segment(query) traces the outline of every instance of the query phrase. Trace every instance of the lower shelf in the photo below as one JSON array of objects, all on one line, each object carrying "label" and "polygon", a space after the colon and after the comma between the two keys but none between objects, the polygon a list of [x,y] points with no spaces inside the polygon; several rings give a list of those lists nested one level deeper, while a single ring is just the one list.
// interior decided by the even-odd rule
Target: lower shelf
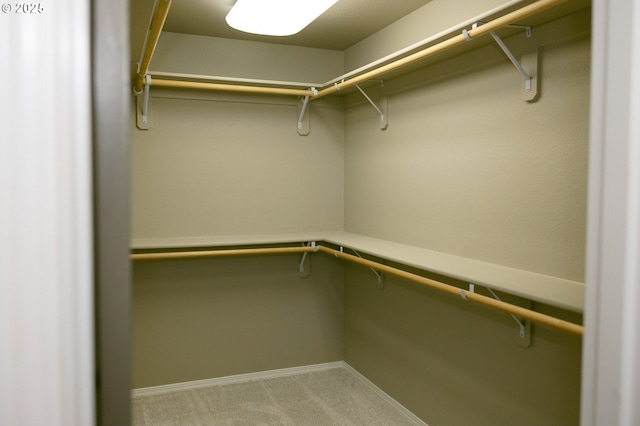
[{"label": "lower shelf", "polygon": [[277,244],[298,244],[309,241],[324,242],[357,250],[364,253],[394,262],[465,281],[564,309],[575,312],[582,312],[584,307],[584,284],[579,282],[453,255],[356,234],[343,232],[311,232],[307,233],[276,234],[272,235],[169,238],[137,239],[132,241],[132,250],[150,250],[157,251],[201,247],[217,248],[232,246],[243,246]]}]

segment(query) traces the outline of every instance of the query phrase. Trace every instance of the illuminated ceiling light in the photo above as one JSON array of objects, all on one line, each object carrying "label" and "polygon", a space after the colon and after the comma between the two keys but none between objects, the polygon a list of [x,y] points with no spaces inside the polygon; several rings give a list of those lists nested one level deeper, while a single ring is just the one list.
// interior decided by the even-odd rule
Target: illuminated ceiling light
[{"label": "illuminated ceiling light", "polygon": [[238,0],[226,17],[226,21],[231,27],[244,32],[274,36],[286,36],[298,33],[337,2],[339,0]]}]

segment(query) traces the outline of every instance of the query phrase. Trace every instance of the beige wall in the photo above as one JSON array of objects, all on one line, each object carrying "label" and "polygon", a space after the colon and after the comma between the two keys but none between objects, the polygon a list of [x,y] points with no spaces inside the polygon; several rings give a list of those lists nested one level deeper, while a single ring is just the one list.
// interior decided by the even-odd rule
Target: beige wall
[{"label": "beige wall", "polygon": [[321,83],[343,73],[344,67],[344,52],[330,50],[281,45],[261,42],[254,42],[163,32],[159,40],[150,69],[156,71],[195,74],[226,77]]},{"label": "beige wall", "polygon": [[[221,237],[338,230],[343,230],[343,198],[344,132],[342,100],[338,99],[315,102],[309,108],[311,134],[302,137],[296,132],[301,99],[152,89],[149,130],[139,130],[134,119],[131,124],[131,236],[133,240],[179,237]],[[342,267],[332,259],[318,257],[312,261],[313,274],[304,280],[298,276],[299,255],[200,261],[135,262],[133,272],[133,388],[137,388],[332,361],[342,360],[343,306]],[[342,53],[177,35],[164,33],[152,69],[163,71],[256,78],[325,79],[342,71]],[[227,56],[221,60],[219,49]]]},{"label": "beige wall", "polygon": [[138,130],[132,122],[132,213],[132,239],[151,238],[246,235],[310,231],[343,230],[343,172],[344,150],[343,112],[341,104],[334,101],[313,104],[310,109],[311,134],[301,137],[297,132],[298,109],[301,104],[297,99],[268,98],[154,91],[151,109],[153,124],[149,130]]},{"label": "beige wall", "polygon": [[[315,103],[310,108],[311,133],[307,136],[297,135],[297,123],[300,100],[154,90],[151,104],[152,124],[150,130],[139,130],[132,121],[131,155],[132,239],[161,239],[171,237],[238,236],[309,231],[341,230],[343,226],[343,172],[344,150],[343,112],[341,102],[331,101]],[[135,262],[133,272],[133,387],[137,388],[341,360],[343,343],[343,294],[341,265],[332,259],[316,256],[312,262],[313,274],[304,280],[298,276],[299,255],[216,260]]]},{"label": "beige wall", "polygon": [[157,261],[138,261],[133,266],[133,388],[137,388],[320,363],[340,361],[343,353],[343,298],[342,265],[335,259],[324,256],[313,256],[311,263],[312,274],[305,278],[299,278],[298,268],[301,258],[295,254],[203,260]]},{"label": "beige wall", "polygon": [[[534,29],[534,38],[526,48],[531,49],[539,39],[546,44],[540,47],[540,93],[538,101],[531,103],[520,100],[520,76],[498,49],[491,45],[385,83],[389,105],[389,128],[385,132],[377,129],[374,110],[356,95],[349,100],[360,103],[346,109],[345,210],[345,230],[434,250],[582,282],[584,267],[587,171],[590,42],[588,34],[575,34],[576,29],[588,29],[589,13],[581,12],[573,17]],[[506,42],[517,46],[518,35]]]}]

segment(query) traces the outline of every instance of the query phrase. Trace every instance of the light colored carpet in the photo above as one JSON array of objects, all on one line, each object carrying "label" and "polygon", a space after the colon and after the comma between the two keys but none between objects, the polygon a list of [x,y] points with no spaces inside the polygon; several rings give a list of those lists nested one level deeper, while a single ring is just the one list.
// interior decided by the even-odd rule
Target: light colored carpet
[{"label": "light colored carpet", "polygon": [[319,425],[416,426],[414,421],[344,368],[337,368],[328,370],[275,378],[269,378],[241,383],[218,385],[157,395],[133,396],[133,426],[213,425],[236,426],[282,425],[303,426]]}]

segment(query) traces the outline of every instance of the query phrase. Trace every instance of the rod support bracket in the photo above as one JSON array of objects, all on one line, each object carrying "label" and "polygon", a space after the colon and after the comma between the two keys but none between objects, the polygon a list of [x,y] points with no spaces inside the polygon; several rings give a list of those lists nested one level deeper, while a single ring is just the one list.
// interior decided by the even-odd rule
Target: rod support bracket
[{"label": "rod support bracket", "polygon": [[[299,278],[308,278],[311,274],[311,263],[310,259],[309,252],[305,251],[302,255],[301,260],[298,267],[298,274]],[[315,254],[318,250],[318,247],[315,241],[303,242],[303,247],[313,247],[313,251]]]},{"label": "rod support bracket", "polygon": [[[150,107],[151,99],[150,95],[151,77],[148,73],[144,77],[144,84],[141,92],[136,94],[136,124],[139,129],[144,130],[149,130],[152,126],[152,116],[150,112]],[[134,92],[135,94],[135,87]]]},{"label": "rod support bracket", "polygon": [[[369,267],[369,268],[377,278],[377,286],[378,290],[382,291],[384,288],[384,278],[383,273],[371,267]],[[351,249],[355,254],[357,256],[362,259],[364,258],[354,249]],[[343,247],[341,247],[341,251],[343,251]]]},{"label": "rod support bracket", "polygon": [[[309,135],[310,131],[310,119],[309,102],[310,96],[305,96],[302,100],[302,104],[299,108],[299,111],[297,123],[297,133],[301,136],[305,136]],[[314,86],[309,89],[315,93],[318,93]]]},{"label": "rod support bracket", "polygon": [[[359,85],[355,83],[355,86],[365,98],[372,106],[376,110],[379,115],[379,124],[381,130],[386,130],[388,126],[388,100],[387,96],[383,96],[379,98],[379,106],[375,103],[373,101]],[[381,81],[381,87],[384,87],[384,83],[385,82]]]},{"label": "rod support bracket", "polygon": [[[521,97],[524,101],[531,102],[537,100],[538,94],[538,49],[522,54],[520,62],[510,50],[499,36],[493,31],[489,33],[500,48],[515,67],[522,78]],[[532,37],[532,28],[529,26],[515,25],[507,25],[506,27],[521,29],[525,31],[526,38]],[[479,21],[472,25],[473,29],[486,23]]]},{"label": "rod support bracket", "polygon": [[[518,326],[517,333],[514,339],[517,345],[527,349],[531,344],[531,322],[528,320],[524,320],[519,318],[512,314],[509,314]],[[490,287],[485,287],[494,299],[501,301],[501,299]],[[471,283],[469,285],[469,291],[474,293],[475,289],[475,285]]]},{"label": "rod support bracket", "polygon": [[[522,93],[523,100],[532,101],[537,98],[537,83],[534,91],[534,86],[532,83],[532,77],[530,73],[526,71],[522,64],[516,58],[499,36],[494,32],[490,32],[490,34],[504,53],[509,59],[521,76],[523,80],[524,90]],[[535,69],[532,76],[537,76],[537,51],[536,49]]]}]

